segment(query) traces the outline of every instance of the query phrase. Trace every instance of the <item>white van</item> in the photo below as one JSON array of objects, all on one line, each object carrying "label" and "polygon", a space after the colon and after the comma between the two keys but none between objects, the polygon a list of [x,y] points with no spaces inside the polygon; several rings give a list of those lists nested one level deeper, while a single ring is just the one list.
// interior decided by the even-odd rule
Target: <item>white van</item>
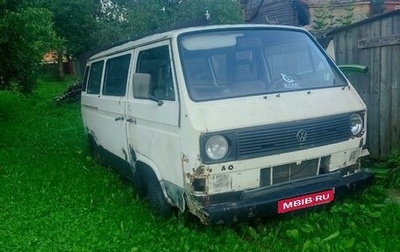
[{"label": "white van", "polygon": [[186,28],[149,36],[122,44],[96,54],[90,58],[86,68],[81,101],[83,122],[90,143],[96,154],[134,182],[136,192],[148,200],[151,209],[164,217],[171,213],[171,208],[187,209],[205,223],[222,223],[250,217],[283,213],[332,202],[340,192],[352,191],[371,180],[374,175],[360,167],[360,157],[369,153],[364,147],[366,140],[366,106],[354,88],[330,58],[306,30],[296,27],[256,25],[223,25]]}]

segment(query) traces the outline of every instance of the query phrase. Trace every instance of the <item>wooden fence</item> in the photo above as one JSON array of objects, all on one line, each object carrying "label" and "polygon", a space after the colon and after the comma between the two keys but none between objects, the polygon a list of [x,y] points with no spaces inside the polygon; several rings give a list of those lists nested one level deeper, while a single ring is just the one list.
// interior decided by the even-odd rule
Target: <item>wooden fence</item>
[{"label": "wooden fence", "polygon": [[366,74],[349,74],[349,79],[358,91],[366,104],[368,109],[368,119],[367,123],[368,131],[367,144],[372,158],[379,159],[386,159],[392,150],[400,149],[400,10],[371,17],[348,26],[331,31],[327,36],[332,36],[334,41],[336,62],[339,64],[348,64],[352,63],[366,65],[370,68]]}]

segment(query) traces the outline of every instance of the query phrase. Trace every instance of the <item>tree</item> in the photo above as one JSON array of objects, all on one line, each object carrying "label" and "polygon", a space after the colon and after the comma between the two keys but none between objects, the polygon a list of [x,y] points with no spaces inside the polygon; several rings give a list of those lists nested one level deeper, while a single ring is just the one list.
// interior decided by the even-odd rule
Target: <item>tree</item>
[{"label": "tree", "polygon": [[180,21],[203,15],[207,9],[212,15],[212,21],[214,24],[221,23],[227,23],[242,22],[242,16],[240,3],[236,0],[120,0],[36,0],[36,5],[50,10],[53,14],[53,18],[54,26],[58,36],[65,40],[65,45],[63,50],[69,55],[75,57],[84,52],[123,40],[154,32],[172,24],[182,22]]},{"label": "tree", "polygon": [[[88,0],[0,0],[0,52],[2,56],[0,60],[0,88],[4,89],[12,87],[12,83],[16,83],[20,90],[25,93],[32,92],[38,77],[39,64],[45,52],[52,50],[57,51],[60,65],[59,69],[62,70],[62,57],[66,55],[68,59],[77,57],[82,53],[121,41],[154,32],[185,20],[204,15],[207,9],[211,15],[211,20],[213,24],[242,22],[241,6],[238,0]],[[61,70],[59,75],[63,75]]]},{"label": "tree", "polygon": [[185,1],[181,1],[181,4],[177,5],[180,7],[178,11],[182,17],[187,18],[193,17],[195,14],[200,15],[204,14],[207,9],[211,15],[211,24],[222,24],[239,23],[243,23],[242,7],[241,6],[240,1],[224,0],[207,0],[209,1],[201,0],[187,0]]},{"label": "tree", "polygon": [[32,7],[29,2],[12,0],[2,0],[0,3],[0,67],[0,89],[8,89],[15,88],[19,91],[25,94],[32,92],[37,83],[40,67],[41,60],[45,52],[54,47],[58,40],[55,32],[52,27],[51,12],[45,9]]},{"label": "tree", "polygon": [[63,68],[63,59],[66,58],[69,60],[79,54],[92,49],[99,41],[97,35],[99,28],[98,16],[101,11],[101,0],[71,0],[67,1],[61,0],[35,0],[34,5],[40,8],[46,8],[53,14],[52,17],[53,26],[56,32],[57,36],[61,38],[62,42],[57,45],[56,51],[59,67],[59,73],[60,77],[64,77]]},{"label": "tree", "polygon": [[351,24],[353,22],[354,14],[354,0],[348,1],[348,3],[343,9],[344,13],[340,15],[334,15],[334,10],[335,8],[333,0],[329,0],[316,10],[315,18],[314,23],[312,27],[315,34],[322,35],[329,30],[334,28],[343,26]]},{"label": "tree", "polygon": [[62,56],[63,53],[74,58],[85,52],[104,47],[115,43],[121,41],[141,36],[158,31],[194,17],[203,16],[207,10],[211,13],[212,23],[216,24],[221,23],[233,23],[242,22],[242,16],[240,3],[236,0],[118,0],[72,0],[68,1],[60,0],[36,0],[37,6],[48,8],[53,14],[53,21],[57,35],[65,41],[64,46],[60,47],[58,55]]},{"label": "tree", "polygon": [[54,28],[58,36],[62,38],[65,42],[64,46],[65,51],[70,55],[76,55],[90,49],[97,44],[98,39],[95,34],[97,34],[99,27],[98,17],[101,12],[101,0],[41,0],[39,7],[46,8],[53,13],[53,20]]},{"label": "tree", "polygon": [[111,7],[108,11],[112,10],[113,14],[108,16],[117,19],[123,33],[121,38],[126,38],[138,36],[154,32],[162,29],[197,17],[204,16],[207,10],[211,15],[211,24],[242,23],[243,21],[240,2],[236,0],[148,0],[138,0],[134,1],[128,0],[113,0]]}]

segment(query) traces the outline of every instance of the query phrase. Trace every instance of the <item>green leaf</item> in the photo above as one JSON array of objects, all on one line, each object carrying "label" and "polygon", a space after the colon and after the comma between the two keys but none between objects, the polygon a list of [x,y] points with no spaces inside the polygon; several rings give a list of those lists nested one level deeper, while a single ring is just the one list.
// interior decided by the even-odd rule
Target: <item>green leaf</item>
[{"label": "green leaf", "polygon": [[372,218],[380,218],[381,216],[381,212],[372,212],[374,213],[370,213],[369,216]]},{"label": "green leaf", "polygon": [[306,240],[306,241],[303,245],[302,252],[310,251],[312,244],[310,240]]},{"label": "green leaf", "polygon": [[357,239],[354,238],[352,238],[348,240],[345,240],[343,244],[346,249],[348,249],[353,248],[355,244],[355,240]]},{"label": "green leaf", "polygon": [[257,233],[257,231],[250,226],[248,227],[250,228],[248,228],[250,236],[255,239],[258,239],[260,235]]},{"label": "green leaf", "polygon": [[334,239],[339,236],[340,232],[338,231],[336,231],[336,232],[330,235],[324,239],[320,241],[322,242],[319,243],[321,243]]},{"label": "green leaf", "polygon": [[287,234],[289,238],[291,238],[295,240],[299,240],[300,237],[299,232],[297,229],[293,229],[291,230],[287,230]]}]

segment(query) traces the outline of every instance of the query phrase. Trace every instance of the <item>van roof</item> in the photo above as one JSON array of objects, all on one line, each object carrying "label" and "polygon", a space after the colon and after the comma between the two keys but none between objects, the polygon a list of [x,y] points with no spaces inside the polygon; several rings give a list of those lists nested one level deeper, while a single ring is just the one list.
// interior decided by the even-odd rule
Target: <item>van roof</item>
[{"label": "van roof", "polygon": [[230,25],[216,25],[200,26],[178,29],[160,33],[157,33],[150,35],[137,39],[128,40],[127,42],[114,46],[110,48],[97,53],[90,57],[89,62],[100,58],[115,54],[132,49],[136,47],[168,39],[175,38],[180,34],[189,32],[207,30],[233,29],[242,28],[266,28],[283,29],[300,30],[304,31],[304,29],[302,28],[292,26],[276,25],[252,24],[232,24]]}]

